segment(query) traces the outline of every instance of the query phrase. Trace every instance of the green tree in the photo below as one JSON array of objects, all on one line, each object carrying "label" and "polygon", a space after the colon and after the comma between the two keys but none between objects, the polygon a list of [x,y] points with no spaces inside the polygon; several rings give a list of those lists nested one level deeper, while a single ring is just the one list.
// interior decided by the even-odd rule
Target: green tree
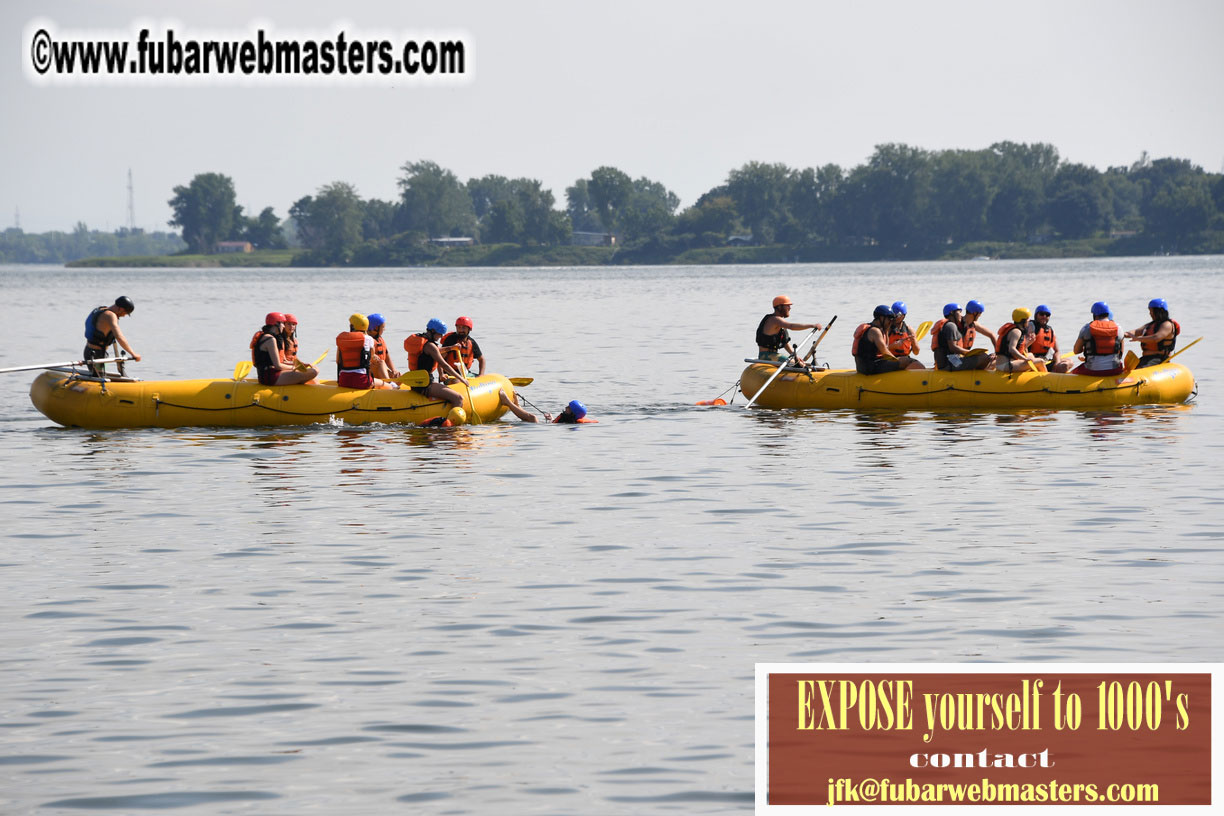
[{"label": "green tree", "polygon": [[345,182],[334,182],[320,188],[316,197],[305,197],[294,204],[290,212],[298,226],[298,235],[304,246],[319,253],[320,258],[329,263],[344,264],[351,258],[353,251],[362,239],[363,202],[352,185]]},{"label": "green tree", "polygon": [[395,225],[398,207],[394,203],[376,199],[368,199],[363,206],[362,229],[362,237],[368,241],[374,241],[391,238],[395,233]]},{"label": "green tree", "polygon": [[279,220],[275,215],[272,207],[265,207],[255,219],[246,219],[247,224],[241,239],[248,241],[257,249],[283,249],[287,247],[285,236]]},{"label": "green tree", "polygon": [[801,240],[819,240],[832,245],[837,241],[835,210],[837,197],[845,180],[845,176],[839,165],[829,164],[816,169],[807,168],[802,171],[792,174],[786,200],[786,207],[795,221]]},{"label": "green tree", "polygon": [[934,157],[931,184],[932,223],[937,232],[935,238],[949,238],[955,243],[984,239],[988,236],[987,219],[990,204],[996,192],[994,180],[990,171],[988,154],[982,151],[949,150],[941,152]]},{"label": "green tree", "polygon": [[858,179],[861,211],[860,215],[866,223],[874,225],[874,236],[880,245],[894,251],[908,250],[912,252],[931,248],[936,242],[935,230],[931,222],[932,164],[931,154],[924,150],[901,144],[878,145]]},{"label": "green tree", "polygon": [[573,230],[592,232],[601,231],[602,227],[589,193],[587,178],[576,180],[574,184],[566,189],[567,211]]},{"label": "green tree", "polygon": [[632,182],[631,193],[616,213],[616,220],[627,240],[632,240],[657,236],[670,228],[674,221],[674,214],[679,205],[679,198],[660,183],[642,177]]},{"label": "green tree", "polygon": [[633,181],[626,173],[609,166],[602,166],[593,171],[586,187],[594,211],[605,231],[611,232],[619,228],[616,218],[621,208],[627,204],[634,191]]},{"label": "green tree", "polygon": [[526,230],[524,214],[517,200],[511,198],[495,202],[488,214],[486,241],[493,243],[525,243]]},{"label": "green tree", "polygon": [[768,244],[773,242],[777,230],[788,218],[786,205],[790,183],[791,170],[784,164],[769,164],[753,161],[731,171],[728,177],[726,186],[738,213],[752,233],[754,242],[758,244]]},{"label": "green tree", "polygon": [[168,202],[175,215],[168,223],[172,226],[181,227],[183,237],[192,252],[201,253],[215,252],[216,244],[231,233],[235,209],[235,192],[232,180],[227,176],[216,173],[197,174],[188,185],[173,187],[174,197]]},{"label": "green tree", "polygon": [[1109,189],[1101,179],[1101,174],[1094,168],[1080,164],[1063,164],[1055,175],[1048,197],[1046,209],[1047,218],[1053,228],[1065,238],[1086,238],[1103,229],[1112,207],[1109,197]]},{"label": "green tree", "polygon": [[452,236],[473,236],[476,231],[476,219],[471,197],[453,173],[430,161],[408,162],[401,167],[403,174],[398,181],[401,192],[400,230],[421,232],[431,237]]}]

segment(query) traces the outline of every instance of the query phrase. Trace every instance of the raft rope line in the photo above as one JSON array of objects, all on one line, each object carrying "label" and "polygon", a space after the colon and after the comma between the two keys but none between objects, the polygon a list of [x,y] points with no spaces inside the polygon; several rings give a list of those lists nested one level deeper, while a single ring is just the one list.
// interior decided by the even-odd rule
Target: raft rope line
[{"label": "raft rope line", "polygon": [[1044,387],[1039,389],[1017,390],[998,392],[960,388],[954,385],[950,385],[943,389],[918,392],[897,392],[879,391],[860,386],[857,390],[860,401],[862,394],[867,393],[891,396],[922,396],[945,393],[949,391],[991,396],[1008,396],[1018,394],[1029,394],[1046,393],[1062,396],[1073,396],[1121,390],[1137,389],[1147,383],[1146,379],[1141,379],[1130,385],[1122,385],[1079,391],[1059,391]]},{"label": "raft rope line", "polygon": [[[234,411],[254,407],[282,414],[294,416],[321,416],[321,412],[296,412],[262,404],[254,401],[245,405],[235,405],[212,408],[208,407],[190,406],[177,404],[155,398],[154,403],[155,409],[159,409],[162,405],[181,409],[208,412]],[[445,404],[444,399],[404,408],[392,408],[372,409],[355,406],[340,410],[334,410],[325,412],[330,416],[354,412],[384,414],[415,410]]]}]

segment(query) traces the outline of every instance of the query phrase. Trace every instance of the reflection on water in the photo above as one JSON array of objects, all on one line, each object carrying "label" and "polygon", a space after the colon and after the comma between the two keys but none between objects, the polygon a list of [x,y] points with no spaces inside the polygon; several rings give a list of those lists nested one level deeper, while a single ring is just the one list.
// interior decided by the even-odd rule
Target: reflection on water
[{"label": "reflection on water", "polygon": [[[567,427],[510,421],[452,429],[333,424],[287,429],[199,429],[89,432],[48,427],[19,388],[0,390],[5,550],[0,569],[6,620],[0,675],[7,739],[0,755],[6,813],[48,809],[382,814],[407,808],[461,813],[748,812],[753,785],[753,663],[761,661],[1218,661],[1224,522],[1217,488],[1224,424],[1209,384],[1224,378],[1212,357],[1193,358],[1204,392],[1197,404],[1086,412],[775,411],[693,407],[734,382],[743,363],[709,351],[740,345],[760,317],[743,293],[785,291],[806,301],[871,306],[900,283],[933,298],[905,297],[915,314],[939,308],[934,293],[965,287],[962,268],[877,266],[632,270],[464,270],[480,283],[464,295],[495,369],[537,377],[528,398],[546,408],[580,397],[601,424]],[[164,345],[168,359],[147,361],[155,377],[232,371],[232,355],[212,359],[185,345],[205,333],[245,349],[251,316],[216,309],[195,319],[199,304],[220,303],[258,272],[69,272],[47,279],[20,274],[8,279],[18,353],[42,360],[60,340],[40,312],[67,290],[107,292],[118,278],[156,294],[125,332]],[[1091,303],[1075,281],[1110,278],[1121,302],[1145,303],[1156,279],[1203,326],[1221,287],[1220,259],[1005,264],[976,291],[992,308],[1012,298],[1018,280]],[[324,346],[332,308],[354,290],[380,290],[393,326],[455,311],[453,270],[295,270],[311,299],[284,304],[302,319],[304,347]],[[549,324],[559,301],[598,303],[564,355],[541,349],[529,326]],[[657,354],[657,343],[625,343],[624,337],[654,337],[665,324],[702,354]],[[835,364],[845,361],[850,329],[821,346]]]}]

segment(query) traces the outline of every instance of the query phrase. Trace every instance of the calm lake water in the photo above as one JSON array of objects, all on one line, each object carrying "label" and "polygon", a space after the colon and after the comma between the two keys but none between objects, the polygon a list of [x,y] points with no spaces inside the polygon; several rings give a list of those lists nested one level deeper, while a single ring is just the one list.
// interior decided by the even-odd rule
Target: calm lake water
[{"label": "calm lake water", "polygon": [[1224,299],[1224,257],[695,268],[376,270],[82,270],[0,266],[7,305],[3,366],[78,358],[88,308],[127,293],[138,307],[121,325],[145,360],[128,369],[145,380],[230,375],[267,310],[293,311],[301,321],[302,357],[318,357],[355,310],[385,313],[393,348],[430,318],[469,314],[494,372],[537,378],[525,396],[550,412],[578,397],[601,423],[573,428],[504,422],[437,432],[393,426],[95,431],[59,429],[29,405],[30,373],[0,378],[0,497],[5,551],[0,556],[0,813],[158,812],[292,814],[749,812],[753,797],[754,662],[967,661],[1187,662],[1221,660],[1224,563],[1219,463],[1224,454],[1219,343],[1204,342],[1178,359],[1196,372],[1200,394],[1194,404],[1109,411],[982,414],[799,412],[694,407],[734,384],[773,295],[792,295],[796,321],[840,319],[821,349],[836,368],[850,366],[849,335],[876,303],[905,299],[917,324],[951,300],[983,299],[992,329],[1018,305],[1050,304],[1059,336],[1069,343],[1095,300],[1108,299],[1125,329],[1142,325],[1151,296],[1167,297],[1188,341],[1205,333]]}]

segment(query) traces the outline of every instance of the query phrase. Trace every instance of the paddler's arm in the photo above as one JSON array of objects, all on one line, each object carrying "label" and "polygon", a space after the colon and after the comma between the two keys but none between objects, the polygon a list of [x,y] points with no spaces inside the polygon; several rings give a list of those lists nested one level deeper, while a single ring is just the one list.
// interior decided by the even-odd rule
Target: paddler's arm
[{"label": "paddler's arm", "polygon": [[463,379],[459,372],[447,362],[436,343],[430,343],[425,346],[424,352],[429,354],[439,365],[439,369],[447,374],[451,378],[457,380]]},{"label": "paddler's arm", "polygon": [[889,350],[882,331],[878,327],[873,327],[869,334],[869,338],[873,343],[882,357],[896,361],[898,358]]},{"label": "paddler's arm", "polygon": [[116,343],[131,356],[132,359],[137,362],[141,360],[141,356],[132,349],[120,327],[118,319],[112,312],[105,312],[102,317],[110,317],[111,326]]}]

